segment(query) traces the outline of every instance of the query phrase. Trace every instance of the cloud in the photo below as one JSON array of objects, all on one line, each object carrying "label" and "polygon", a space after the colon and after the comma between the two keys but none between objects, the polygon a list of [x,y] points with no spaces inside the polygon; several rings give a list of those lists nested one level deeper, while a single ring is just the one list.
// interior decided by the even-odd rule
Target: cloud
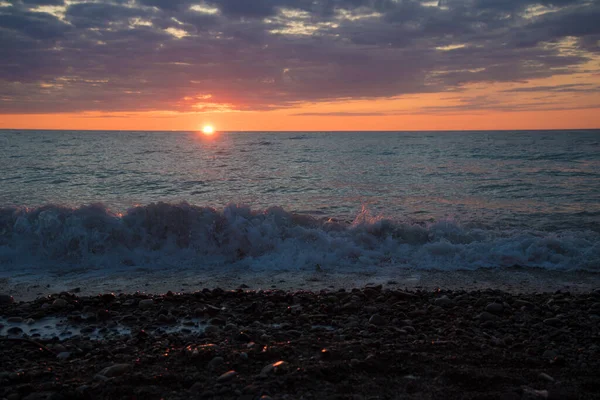
[{"label": "cloud", "polygon": [[[81,111],[142,111],[165,110],[176,112],[250,110],[267,110],[291,107],[306,102],[388,98],[416,94],[456,91],[475,83],[518,82],[569,74],[598,57],[600,34],[600,1],[555,0],[442,0],[437,3],[413,0],[134,0],[129,1],[87,0],[12,0],[9,5],[0,6],[0,103],[0,113],[66,112]],[[585,86],[564,88],[540,87],[540,92],[588,92]],[[529,87],[512,92],[536,91]]]},{"label": "cloud", "polygon": [[502,92],[541,92],[564,93],[582,92],[595,93],[600,93],[600,86],[596,86],[591,84],[563,84],[565,85],[547,86],[523,87],[504,90]]},{"label": "cloud", "polygon": [[379,112],[305,112],[303,113],[296,113],[291,115],[296,116],[316,116],[320,117],[325,116],[330,117],[328,116],[341,117],[353,117],[376,116],[385,116],[390,114]]}]

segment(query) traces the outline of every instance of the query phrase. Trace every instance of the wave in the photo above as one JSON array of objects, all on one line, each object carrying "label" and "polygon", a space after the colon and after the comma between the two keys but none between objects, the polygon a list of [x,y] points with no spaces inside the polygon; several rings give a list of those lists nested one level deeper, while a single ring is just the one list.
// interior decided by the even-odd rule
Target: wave
[{"label": "wave", "polygon": [[108,268],[119,266],[168,266],[203,268],[232,265],[266,269],[314,269],[317,265],[324,269],[335,270],[361,269],[381,266],[406,268],[451,270],[518,266],[565,270],[583,270],[600,271],[600,234],[592,231],[545,232],[530,230],[509,230],[467,227],[450,220],[422,223],[374,217],[365,209],[352,221],[340,221],[328,218],[320,218],[288,212],[278,206],[263,210],[253,210],[247,206],[229,205],[220,210],[183,203],[176,204],[156,203],[132,208],[123,214],[115,213],[100,204],[71,208],[52,205],[37,208],[11,207],[0,208],[0,265],[5,270],[32,267],[61,267],[70,266]]}]

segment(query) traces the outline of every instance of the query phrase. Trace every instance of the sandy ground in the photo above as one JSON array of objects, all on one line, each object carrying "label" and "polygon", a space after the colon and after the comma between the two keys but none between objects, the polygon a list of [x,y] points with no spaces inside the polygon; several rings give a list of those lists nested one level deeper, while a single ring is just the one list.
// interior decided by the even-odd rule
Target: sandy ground
[{"label": "sandy ground", "polygon": [[168,291],[188,293],[205,288],[237,289],[241,286],[256,290],[264,289],[303,290],[317,291],[322,289],[343,288],[349,289],[381,284],[391,288],[432,290],[438,288],[450,290],[474,290],[491,288],[512,293],[553,292],[559,290],[581,293],[600,287],[600,274],[582,271],[569,272],[527,268],[482,269],[471,271],[458,271],[381,269],[365,272],[297,271],[259,271],[224,269],[193,271],[189,269],[149,269],[132,267],[119,270],[80,270],[48,272],[43,275],[32,273],[4,273],[0,279],[0,293],[12,295],[18,301],[29,301],[41,296],[64,291],[75,291],[81,295],[94,295],[100,293],[127,293],[142,292],[160,294]]}]

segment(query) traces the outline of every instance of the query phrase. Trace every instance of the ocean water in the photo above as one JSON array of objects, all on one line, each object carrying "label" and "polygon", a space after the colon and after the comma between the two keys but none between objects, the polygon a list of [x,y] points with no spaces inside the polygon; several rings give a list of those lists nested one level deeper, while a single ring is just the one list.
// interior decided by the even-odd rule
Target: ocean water
[{"label": "ocean water", "polygon": [[57,270],[69,268],[99,268],[174,267],[192,269],[239,267],[269,269],[358,271],[380,267],[451,270],[519,266],[564,270],[600,270],[600,131],[402,132],[220,132],[210,138],[196,132],[137,132],[21,131],[0,131],[0,272],[7,276],[17,270]]}]

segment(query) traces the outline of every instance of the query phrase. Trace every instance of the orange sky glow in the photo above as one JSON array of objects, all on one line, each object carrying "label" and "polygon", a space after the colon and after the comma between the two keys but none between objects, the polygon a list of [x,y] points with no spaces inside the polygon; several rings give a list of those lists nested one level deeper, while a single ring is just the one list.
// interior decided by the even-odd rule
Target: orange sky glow
[{"label": "orange sky glow", "polygon": [[564,2],[548,0],[507,0],[503,2],[474,2],[470,8],[455,0],[402,2],[395,0],[368,1],[342,0],[336,2],[293,0],[250,3],[221,0],[182,0],[176,4],[165,0],[132,0],[125,6],[106,0],[60,0],[51,4],[32,0],[27,2],[0,2],[0,45],[6,51],[0,64],[0,129],[145,130],[200,130],[209,123],[218,131],[453,130],[600,129],[600,49],[596,13],[600,18],[600,9],[589,2]]}]

